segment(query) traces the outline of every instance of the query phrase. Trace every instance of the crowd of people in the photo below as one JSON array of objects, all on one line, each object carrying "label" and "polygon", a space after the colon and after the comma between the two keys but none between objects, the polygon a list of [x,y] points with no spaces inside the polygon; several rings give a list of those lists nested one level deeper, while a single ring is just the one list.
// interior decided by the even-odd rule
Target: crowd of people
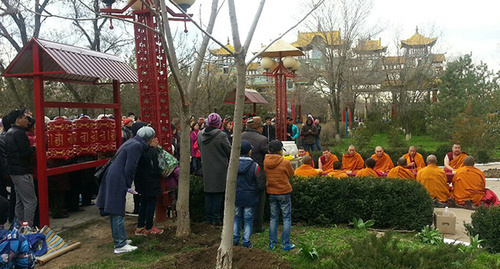
[{"label": "crowd of people", "polygon": [[[408,153],[398,159],[396,167],[382,147],[378,146],[371,157],[364,160],[352,144],[340,159],[327,148],[321,148],[320,141],[321,126],[318,120],[309,115],[300,130],[288,117],[287,140],[300,144],[298,152],[302,165],[294,170],[289,160],[283,157],[283,142],[276,139],[276,130],[271,117],[266,117],[264,123],[260,116],[252,115],[244,120],[237,181],[233,244],[251,248],[251,234],[264,232],[264,212],[267,198],[270,206],[269,247],[273,251],[278,245],[277,230],[280,214],[283,222],[281,245],[285,251],[295,248],[290,239],[292,203],[291,199],[292,187],[289,180],[294,175],[307,178],[322,175],[338,178],[353,176],[358,177],[388,177],[417,180],[425,187],[437,206],[459,206],[471,208],[484,202],[486,192],[484,174],[474,166],[474,158],[461,151],[460,145],[453,145],[452,151],[444,157],[445,170],[437,167],[437,156],[429,155],[426,160],[427,166],[422,155],[418,153],[416,147],[410,147]],[[97,203],[102,215],[109,215],[115,254],[137,250],[127,238],[124,222],[126,193],[134,194],[134,213],[139,214],[135,234],[142,236],[162,234],[163,230],[154,227],[154,215],[165,214],[162,196],[167,192],[176,189],[178,178],[178,167],[166,179],[160,176],[158,140],[154,129],[131,113],[122,118],[122,144],[105,170],[97,192],[84,193],[68,191],[71,197],[80,196],[90,204],[92,194],[97,194]],[[34,120],[27,111],[17,109],[2,118],[3,129],[0,137],[1,195],[9,199],[15,208],[11,223],[24,223],[30,226],[36,225],[35,211],[37,207],[36,182],[33,178],[36,143],[34,137]],[[217,113],[212,113],[206,118],[192,119],[190,136],[191,174],[202,176],[205,196],[205,218],[207,224],[222,226],[226,179],[232,143],[234,123],[230,116],[223,119]],[[172,126],[172,155],[179,160],[180,154],[180,137],[174,120]],[[60,216],[61,203],[52,201],[51,206],[53,217],[66,217],[65,212]],[[317,159],[317,169],[311,154],[314,150],[322,150],[322,155]],[[52,179],[59,185],[63,183],[61,174]],[[452,179],[450,187],[448,180],[449,175]],[[10,183],[10,195],[6,187]]]}]

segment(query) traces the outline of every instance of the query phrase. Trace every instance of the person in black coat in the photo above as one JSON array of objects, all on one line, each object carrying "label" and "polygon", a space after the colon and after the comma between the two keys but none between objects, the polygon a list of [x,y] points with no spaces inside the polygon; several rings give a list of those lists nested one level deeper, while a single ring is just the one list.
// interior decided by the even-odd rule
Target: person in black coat
[{"label": "person in black coat", "polygon": [[163,230],[155,228],[153,226],[154,213],[157,205],[157,198],[161,193],[161,188],[159,179],[160,173],[158,158],[158,152],[157,148],[158,144],[158,139],[154,138],[147,150],[140,157],[138,164],[134,182],[140,197],[140,204],[137,228],[134,235],[162,234]]},{"label": "person in black coat", "polygon": [[[255,116],[255,117],[248,119],[246,123],[246,130],[242,134],[242,139],[248,141],[253,147],[251,158],[262,168],[263,164],[265,156],[268,152],[269,142],[267,138],[262,135],[263,129],[262,121],[260,117]],[[263,224],[263,220],[266,198],[266,176],[263,168],[257,176],[257,184],[259,201],[255,208],[253,223],[253,233],[260,233],[264,231]]]},{"label": "person in black coat", "polygon": [[35,187],[33,179],[33,168],[32,161],[36,148],[31,146],[27,135],[26,134],[26,129],[30,123],[24,109],[17,109],[10,112],[8,116],[13,124],[7,132],[5,137],[7,153],[7,172],[15,186],[16,196],[16,208],[15,210],[17,219],[20,223],[27,222],[29,226],[34,226],[34,221],[35,213],[38,201],[35,191]]},{"label": "person in black coat", "polygon": [[267,138],[269,142],[275,140],[276,138],[275,131],[276,131],[275,127],[272,123],[272,120],[269,116],[265,118],[265,123],[263,126],[263,130],[262,134]]}]

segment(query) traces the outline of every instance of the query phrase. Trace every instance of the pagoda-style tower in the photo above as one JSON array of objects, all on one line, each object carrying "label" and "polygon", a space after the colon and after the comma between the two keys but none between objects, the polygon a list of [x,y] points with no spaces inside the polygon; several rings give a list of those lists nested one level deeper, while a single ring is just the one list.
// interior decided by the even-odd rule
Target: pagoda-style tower
[{"label": "pagoda-style tower", "polygon": [[[223,48],[218,48],[220,49],[215,49],[209,50],[211,54],[211,55],[215,57],[215,60],[210,64],[212,68],[218,69],[217,70],[219,75],[220,74],[227,74],[231,73],[231,68],[234,67],[234,63],[235,65],[234,59],[227,50]],[[229,39],[226,45],[225,44],[226,48],[227,48],[233,52],[235,51],[233,46],[229,43]]]}]

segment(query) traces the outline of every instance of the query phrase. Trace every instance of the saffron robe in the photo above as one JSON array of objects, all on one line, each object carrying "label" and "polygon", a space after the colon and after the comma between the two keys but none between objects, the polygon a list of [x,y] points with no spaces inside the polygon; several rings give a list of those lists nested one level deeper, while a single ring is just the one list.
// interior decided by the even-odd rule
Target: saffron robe
[{"label": "saffron robe", "polygon": [[407,161],[408,165],[413,162],[414,162],[416,167],[409,167],[407,168],[413,169],[417,171],[425,167],[426,167],[425,162],[423,157],[420,153],[416,153],[414,157],[411,157],[408,152],[407,154],[403,155],[403,159],[404,157]]},{"label": "saffron robe", "polygon": [[415,179],[415,176],[412,171],[408,169],[401,166],[398,166],[392,169],[391,169],[387,175],[388,178],[400,178]]},{"label": "saffron robe", "polygon": [[[314,164],[314,160],[311,158],[310,166],[314,168],[315,167]],[[306,151],[305,154],[306,155],[311,156],[312,157],[310,153]]]},{"label": "saffron robe", "polygon": [[389,172],[393,167],[394,169],[394,165],[389,155],[384,152],[382,156],[382,157],[378,158],[376,154],[374,154],[370,157],[374,159],[375,159],[376,163],[374,170],[380,171],[383,172]]},{"label": "saffron robe", "polygon": [[325,156],[322,155],[319,159],[322,165],[321,169],[322,169],[324,173],[329,173],[333,171],[333,164],[335,161],[339,161],[336,155],[330,153],[327,161],[325,157]]},{"label": "saffron robe", "polygon": [[343,154],[342,159],[342,170],[347,171],[351,171],[355,172],[360,170],[363,169],[364,164],[364,160],[360,154],[356,152],[353,156],[352,156],[348,154]]},{"label": "saffron robe", "polygon": [[433,199],[436,198],[441,202],[446,202],[451,195],[448,187],[448,183],[446,174],[443,169],[439,168],[436,164],[430,164],[420,170],[419,170],[416,178],[427,190],[427,191]]},{"label": "saffron robe", "polygon": [[378,175],[376,171],[374,169],[370,168],[364,168],[357,172],[356,176],[354,177],[378,177]]},{"label": "saffron robe", "polygon": [[320,172],[316,169],[315,169],[308,164],[302,164],[301,166],[297,168],[294,172],[294,175],[305,177],[313,177],[319,174]]},{"label": "saffron robe", "polygon": [[[462,152],[462,153],[455,157],[453,157],[453,153],[451,152],[450,151],[447,155],[449,160],[449,166],[456,170],[464,166],[464,158],[468,156],[468,154]],[[447,168],[446,170],[448,170]]]},{"label": "saffron robe", "polygon": [[485,178],[484,173],[480,170],[472,166],[463,166],[457,170],[453,178],[452,182],[453,186],[452,191],[452,197],[455,198],[456,203],[463,205],[467,200],[472,200],[475,205],[478,205],[485,194]]},{"label": "saffron robe", "polygon": [[337,178],[348,177],[348,176],[344,171],[340,170],[334,170],[328,174],[328,176]]}]

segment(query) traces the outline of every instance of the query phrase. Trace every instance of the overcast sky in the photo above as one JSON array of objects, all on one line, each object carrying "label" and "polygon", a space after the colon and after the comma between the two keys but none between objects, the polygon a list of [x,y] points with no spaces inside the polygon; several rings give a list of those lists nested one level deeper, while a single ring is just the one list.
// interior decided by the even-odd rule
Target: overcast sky
[{"label": "overcast sky", "polygon": [[[461,0],[420,0],[416,1],[384,0],[375,0],[368,24],[372,26],[382,27],[383,31],[372,38],[376,39],[381,38],[383,46],[389,46],[389,53],[395,53],[395,38],[397,31],[403,40],[410,38],[415,32],[415,27],[419,26],[419,32],[430,37],[439,37],[434,50],[435,53],[446,53],[447,59],[451,59],[460,55],[472,52],[474,61],[484,61],[493,69],[500,71],[500,1],[490,0],[465,1]],[[268,0],[267,2],[252,43],[252,50],[258,50],[261,44],[267,44],[272,39],[285,31],[307,12],[303,6],[303,2],[313,0]],[[236,0],[238,16],[240,27],[240,35],[245,38],[252,19],[259,1]],[[223,7],[219,16],[214,34],[217,38],[225,43],[231,31],[227,14],[227,7]],[[189,11],[194,13],[197,18],[207,21],[211,1],[205,0],[198,0]],[[308,31],[304,24],[284,37],[287,42],[296,41],[297,31]],[[195,29],[190,25],[190,31]]]}]

